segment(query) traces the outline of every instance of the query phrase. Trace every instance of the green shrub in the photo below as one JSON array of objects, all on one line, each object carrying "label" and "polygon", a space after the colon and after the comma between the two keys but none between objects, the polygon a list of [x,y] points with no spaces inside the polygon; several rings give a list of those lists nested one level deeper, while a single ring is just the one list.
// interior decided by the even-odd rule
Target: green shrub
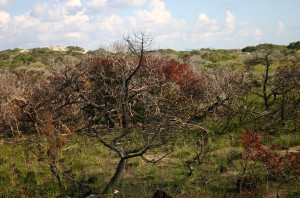
[{"label": "green shrub", "polygon": [[296,41],[298,42],[293,42],[288,45],[287,48],[289,49],[293,49],[300,50],[300,41]]},{"label": "green shrub", "polygon": [[0,67],[7,66],[9,65],[8,61],[4,60],[0,60]]},{"label": "green shrub", "polygon": [[256,47],[254,46],[248,46],[244,48],[240,51],[245,52],[250,52],[250,53],[255,51],[256,49]]},{"label": "green shrub", "polygon": [[19,51],[23,49],[20,48],[14,48],[14,51]]},{"label": "green shrub", "polygon": [[196,55],[200,55],[200,51],[198,50],[192,50],[190,53],[191,56]]},{"label": "green shrub", "polygon": [[169,54],[175,54],[178,53],[174,50],[172,49],[159,49],[158,51],[162,53]]},{"label": "green shrub", "polygon": [[82,48],[78,46],[69,46],[66,48],[70,51],[76,51],[83,52],[86,51]]}]

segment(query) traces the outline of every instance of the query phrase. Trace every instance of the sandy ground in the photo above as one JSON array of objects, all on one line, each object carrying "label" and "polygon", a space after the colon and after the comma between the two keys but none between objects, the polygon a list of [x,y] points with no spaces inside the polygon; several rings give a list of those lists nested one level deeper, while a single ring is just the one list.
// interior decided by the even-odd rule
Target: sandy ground
[{"label": "sandy ground", "polygon": [[25,53],[29,51],[29,50],[22,49],[21,51],[20,49],[20,53]]},{"label": "sandy ground", "polygon": [[67,51],[68,50],[67,47],[63,46],[52,46],[48,47],[50,50],[57,51]]},{"label": "sandy ground", "polygon": [[[68,51],[68,48],[64,46],[49,46],[51,47],[46,47],[49,49],[53,51]],[[25,53],[30,51],[28,50],[23,49],[19,51],[21,52],[19,53]],[[89,51],[87,50],[83,51],[85,52],[77,51],[77,52],[85,54]]]},{"label": "sandy ground", "polygon": [[[49,50],[58,51],[68,51],[68,48],[64,46],[51,46],[47,48],[51,49]],[[77,51],[75,52],[77,52],[85,54],[89,51],[87,50],[83,51],[85,52]]]}]

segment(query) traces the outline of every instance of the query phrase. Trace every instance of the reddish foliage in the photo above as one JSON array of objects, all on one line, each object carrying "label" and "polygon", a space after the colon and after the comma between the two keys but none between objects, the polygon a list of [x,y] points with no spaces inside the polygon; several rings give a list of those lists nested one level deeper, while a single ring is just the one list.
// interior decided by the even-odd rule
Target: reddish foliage
[{"label": "reddish foliage", "polygon": [[285,155],[281,156],[277,156],[274,151],[267,147],[263,145],[260,134],[255,133],[252,129],[248,131],[243,130],[242,142],[245,150],[244,155],[246,160],[250,160],[259,161],[264,164],[270,175],[281,181],[287,181],[295,179],[299,179],[300,173],[300,152],[295,153],[287,151]]},{"label": "reddish foliage", "polygon": [[196,92],[200,90],[200,76],[194,71],[193,70],[189,64],[185,63],[180,63],[180,62],[173,59],[172,60],[160,62],[156,67],[156,68],[162,75],[166,76],[166,78],[170,79],[179,85],[181,89],[187,93],[192,95],[196,93]]},{"label": "reddish foliage", "polygon": [[[114,59],[110,58],[94,57],[87,59],[88,65],[90,65],[96,68],[99,67],[103,68],[107,71],[113,71],[115,68],[115,63],[116,61]],[[124,61],[123,59],[122,61]]]},{"label": "reddish foliage", "polygon": [[285,156],[282,157],[282,166],[284,170],[282,171],[286,172],[289,172],[290,176],[298,177],[299,180],[300,174],[300,153],[287,152]]},{"label": "reddish foliage", "polygon": [[[153,58],[151,55],[143,56],[142,63],[141,61],[142,66],[140,71],[143,72],[146,68],[151,69],[166,77],[168,79],[173,81],[180,86],[183,91],[190,95],[194,95],[201,90],[201,81],[206,79],[201,79],[199,75],[193,70],[189,64],[185,63],[181,63],[173,59],[172,60],[158,59]],[[112,76],[123,68],[135,66],[138,64],[138,59],[125,60],[124,58],[108,58],[94,57],[87,60],[88,64],[96,69],[103,70],[108,74],[110,71]]]},{"label": "reddish foliage", "polygon": [[273,145],[272,145],[270,149],[273,150],[288,150],[288,148],[279,144],[275,144]]}]

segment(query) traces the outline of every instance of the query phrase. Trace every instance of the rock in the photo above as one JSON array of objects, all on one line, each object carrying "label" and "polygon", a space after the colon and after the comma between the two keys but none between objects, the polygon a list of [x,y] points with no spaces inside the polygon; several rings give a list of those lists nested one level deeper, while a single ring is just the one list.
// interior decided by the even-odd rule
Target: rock
[{"label": "rock", "polygon": [[119,193],[119,191],[118,190],[114,190],[113,193],[115,195]]}]

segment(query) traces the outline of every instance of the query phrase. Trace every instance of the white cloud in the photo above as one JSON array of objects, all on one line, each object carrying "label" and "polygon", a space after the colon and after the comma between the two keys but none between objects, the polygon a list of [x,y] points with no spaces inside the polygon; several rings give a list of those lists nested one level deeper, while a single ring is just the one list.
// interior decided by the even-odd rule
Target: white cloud
[{"label": "white cloud", "polygon": [[107,4],[107,0],[91,0],[87,1],[87,3],[88,7],[94,10],[98,10],[106,8]]},{"label": "white cloud", "polygon": [[226,18],[226,24],[228,28],[233,29],[235,26],[235,22],[236,20],[233,14],[229,11],[227,11],[226,14],[227,15]]},{"label": "white cloud", "polygon": [[219,28],[217,20],[213,19],[210,19],[207,15],[206,13],[200,13],[198,17],[198,20],[197,20],[195,28],[198,29],[202,28],[206,28],[210,31],[216,31],[220,29],[220,26]]},{"label": "white cloud", "polygon": [[6,6],[7,4],[8,6],[8,3],[12,0],[0,0],[0,8],[2,8]]},{"label": "white cloud", "polygon": [[4,11],[1,11],[0,9],[0,28],[5,25],[10,21],[10,17],[9,13],[8,13]]},{"label": "white cloud", "polygon": [[137,11],[136,14],[138,19],[147,22],[151,22],[155,24],[165,24],[171,21],[173,21],[172,16],[170,11],[165,10],[165,3],[159,0],[152,0],[150,3],[150,11],[145,11],[147,10],[141,11]]},{"label": "white cloud", "polygon": [[165,8],[165,3],[160,0],[152,0],[149,4],[149,10],[144,10],[136,11],[134,16],[127,19],[128,22],[132,28],[136,29],[141,29],[146,28],[149,33],[150,31],[154,38],[158,45],[162,42],[167,43],[171,45],[175,41],[183,35],[186,28],[185,20],[180,20],[173,18],[172,13]]},{"label": "white cloud", "polygon": [[206,13],[200,13],[197,20],[192,29],[189,33],[184,36],[185,41],[187,44],[200,43],[198,42],[212,43],[213,46],[217,42],[223,45],[228,45],[230,48],[234,42],[235,44],[237,40],[246,41],[257,39],[260,39],[261,35],[261,31],[258,27],[253,27],[246,21],[239,21],[230,11],[226,11],[226,17],[222,23],[222,21],[218,21],[209,17]]},{"label": "white cloud", "polygon": [[0,41],[1,45],[5,44],[6,40],[7,41],[6,37],[8,30],[8,25],[11,19],[10,20],[10,16],[7,12],[0,10]]},{"label": "white cloud", "polygon": [[12,23],[13,27],[17,28],[19,25],[20,30],[26,30],[26,29],[34,26],[38,26],[40,22],[38,19],[30,17],[28,13],[25,13],[25,14],[13,17],[13,19]]},{"label": "white cloud", "polygon": [[[101,44],[106,44],[122,38],[122,35],[128,31],[125,26],[125,22],[129,22],[117,15],[113,14],[105,17],[98,13],[88,13],[85,7],[82,5],[80,0],[56,0],[55,3],[46,3],[41,1],[36,4],[29,10],[27,12],[13,17],[4,11],[0,11],[0,43],[5,37],[5,44],[1,47],[8,48],[12,48],[16,47],[27,48],[42,46],[59,45],[77,45],[82,46],[88,49],[93,49]],[[135,1],[135,5],[139,5],[143,1]],[[121,3],[121,1],[115,0],[114,2]],[[5,29],[1,26],[10,27]],[[130,30],[133,28],[129,27],[127,28]]]},{"label": "white cloud", "polygon": [[89,9],[94,10],[102,10],[115,8],[132,7],[138,7],[142,6],[146,4],[147,0],[133,0],[127,1],[129,0],[87,0],[87,4]]},{"label": "white cloud", "polygon": [[110,0],[110,5],[117,7],[139,7],[145,5],[145,3],[148,1],[146,0],[129,0],[131,1],[125,0]]},{"label": "white cloud", "polygon": [[53,5],[46,3],[39,3],[32,8],[30,12],[30,16],[41,20],[44,21],[56,21],[60,19],[61,17],[61,9],[55,9],[57,8]]},{"label": "white cloud", "polygon": [[108,17],[103,20],[103,21],[100,25],[100,29],[103,31],[114,32],[119,29],[122,29],[124,22],[122,18],[116,15],[112,15]]},{"label": "white cloud", "polygon": [[[172,14],[166,7],[166,1],[162,0],[134,0],[130,1],[120,0],[87,0],[85,5],[82,0],[55,0],[53,4],[48,1],[39,1],[29,10],[19,15],[15,16],[11,15],[6,11],[0,9],[0,43],[2,48],[12,48],[16,47],[27,48],[42,46],[57,45],[78,45],[90,49],[121,39],[123,35],[129,33],[133,30],[137,31],[141,29],[146,29],[147,33],[151,33],[155,42],[155,47],[161,47],[176,48],[184,46],[189,47],[199,47],[200,43],[207,43],[211,42],[213,47],[221,42],[223,46],[238,43],[234,41],[250,40],[261,39],[261,30],[253,26],[246,21],[240,21],[229,11],[222,13],[225,15],[223,20],[217,20],[206,13],[199,13],[193,24],[187,24],[185,20],[176,18]],[[128,7],[135,8],[131,14],[123,16],[117,12],[119,8],[123,8]],[[100,12],[90,12],[91,5],[95,5],[94,9],[100,9]],[[138,9],[137,7],[145,5],[148,1],[147,7]],[[102,12],[102,9],[108,9],[110,12]]]},{"label": "white cloud", "polygon": [[200,13],[197,20],[192,32],[188,35],[185,36],[186,41],[194,42],[203,41],[214,41],[220,39],[220,38],[228,40],[230,39],[231,27],[232,29],[235,21],[235,20],[234,16],[228,11],[227,12],[227,16],[225,22],[226,22],[226,26],[219,25],[218,21],[216,19],[212,19],[208,17],[206,13]]},{"label": "white cloud", "polygon": [[237,31],[238,31],[238,36],[243,37],[247,37],[249,36],[251,32],[248,21],[243,21],[239,23],[238,26],[239,27]]},{"label": "white cloud", "polygon": [[81,0],[59,0],[61,1],[57,1],[62,3],[66,6],[73,7],[77,7],[75,6],[80,7],[81,7]]},{"label": "white cloud", "polygon": [[77,15],[80,11],[81,13],[83,9],[81,6],[81,1],[79,0],[62,0],[58,1],[58,0],[56,4],[43,3],[39,3],[34,6],[30,11],[30,15],[33,17],[38,18],[43,21],[57,21],[62,20],[65,16],[70,15]]},{"label": "white cloud", "polygon": [[80,0],[56,0],[56,2],[51,4],[49,3],[38,3],[32,7],[32,9],[22,14],[8,18],[6,14],[1,12],[0,21],[0,24],[9,19],[9,29],[5,30],[1,29],[0,36],[5,37],[6,39],[6,45],[16,47],[14,46],[29,48],[27,47],[34,47],[46,45],[51,45],[72,43],[80,45],[84,44],[87,42],[89,31],[95,32],[96,27],[95,22],[91,22],[90,19],[82,5]]},{"label": "white cloud", "polygon": [[283,33],[285,29],[285,24],[283,22],[279,22],[278,25],[278,33],[279,35]]},{"label": "white cloud", "polygon": [[253,35],[255,39],[259,40],[261,37],[261,33],[262,35],[261,29],[256,27],[254,30]]},{"label": "white cloud", "polygon": [[198,25],[201,27],[202,26],[210,23],[211,21],[208,17],[206,13],[201,13],[200,15],[199,13],[197,24]]},{"label": "white cloud", "polygon": [[74,39],[81,39],[86,38],[87,40],[86,34],[83,32],[69,32],[71,33],[67,33],[66,36],[71,38]]}]

